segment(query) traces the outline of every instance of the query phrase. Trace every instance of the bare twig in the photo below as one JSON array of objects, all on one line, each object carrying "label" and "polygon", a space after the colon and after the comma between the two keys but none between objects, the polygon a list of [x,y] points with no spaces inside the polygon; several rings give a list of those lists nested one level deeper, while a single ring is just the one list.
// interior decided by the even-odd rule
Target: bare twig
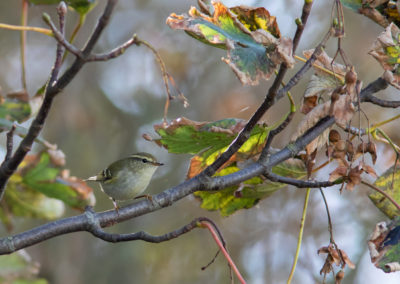
[{"label": "bare twig", "polygon": [[341,179],[339,179],[333,182],[329,181],[317,181],[299,180],[282,176],[280,176],[271,172],[269,172],[264,174],[265,177],[274,182],[278,182],[295,186],[298,188],[313,188],[330,187],[339,184],[343,182]]},{"label": "bare twig", "polygon": [[[20,35],[20,43],[21,49],[20,47],[21,67],[21,80],[23,89],[25,90],[27,89],[26,68],[26,30],[21,30]],[[28,13],[28,0],[22,0],[22,5],[21,26],[25,27],[27,25]]]},{"label": "bare twig", "polygon": [[290,284],[294,275],[295,270],[299,256],[301,245],[304,229],[305,224],[306,216],[309,200],[310,192],[311,192],[310,188],[307,188],[306,194],[304,202],[302,216],[300,224],[300,229],[299,231],[297,244],[296,251],[292,266],[287,282],[287,284]]},{"label": "bare twig", "polygon": [[243,284],[247,283],[246,282],[240,273],[240,272],[235,264],[231,258],[225,247],[221,241],[220,237],[217,234],[214,229],[215,227],[212,226],[212,222],[211,224],[208,222],[202,222],[202,225],[208,229],[212,235],[214,239],[220,248],[222,252],[227,260],[230,266],[231,267],[241,283]]},{"label": "bare twig", "polygon": [[133,35],[133,37],[121,45],[114,49],[109,52],[102,54],[93,54],[89,56],[86,60],[87,62],[98,61],[106,61],[117,57],[123,54],[126,50],[128,48],[132,45],[140,45],[141,42],[138,39],[136,35]]},{"label": "bare twig", "polygon": [[[282,82],[288,68],[285,64],[282,64],[277,75],[276,76],[274,81],[269,89],[267,94],[263,102],[229,146],[227,150],[223,153],[209,166],[200,174],[203,178],[211,176],[237,152],[244,143],[250,136],[252,130],[256,124],[266,112],[275,102],[279,95],[278,89]],[[304,30],[304,26],[306,22],[312,5],[312,1],[305,1],[304,5],[308,8],[303,8],[302,25],[298,25],[295,34],[296,42],[299,41]],[[287,85],[282,89],[286,90],[281,92],[285,94],[296,84],[292,78]],[[311,66],[311,65],[315,59],[310,58],[309,67],[300,69],[305,73]],[[299,72],[294,77],[300,79],[302,75],[297,77],[295,77]],[[305,66],[309,66],[306,62]]]},{"label": "bare twig", "polygon": [[[10,177],[15,171],[26,155],[30,150],[34,141],[40,133],[50,110],[54,97],[69,84],[85,63],[85,61],[77,57],[74,62],[65,72],[60,78],[56,80],[60,65],[61,60],[59,52],[57,51],[55,63],[52,70],[48,84],[47,84],[43,101],[38,113],[29,128],[28,133],[19,145],[14,154],[9,160],[1,165],[0,170],[0,200],[2,199],[7,182]],[[92,35],[83,50],[83,55],[88,56],[93,48],[104,28],[107,24],[117,0],[108,0],[107,4]]]},{"label": "bare twig", "polygon": [[330,242],[332,243],[336,243],[334,242],[333,233],[333,228],[330,213],[327,201],[324,193],[322,189],[323,188],[320,188],[320,192],[323,199],[327,214],[328,222],[328,230],[330,234]]},{"label": "bare twig", "polygon": [[43,16],[43,19],[48,26],[49,26],[53,33],[54,37],[60,45],[62,45],[67,50],[73,54],[77,57],[83,59],[83,55],[81,51],[78,48],[71,44],[66,40],[63,32],[58,30],[55,25],[52,21],[49,15],[45,13]]}]

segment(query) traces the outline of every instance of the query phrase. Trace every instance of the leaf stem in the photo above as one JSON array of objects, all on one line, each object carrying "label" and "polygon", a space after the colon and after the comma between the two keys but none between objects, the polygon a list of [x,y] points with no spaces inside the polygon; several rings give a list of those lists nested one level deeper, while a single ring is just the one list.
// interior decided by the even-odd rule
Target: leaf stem
[{"label": "leaf stem", "polygon": [[[21,81],[23,89],[25,90],[27,89],[26,74],[26,30],[21,30],[20,35],[20,47],[21,67]],[[22,0],[22,9],[21,22],[21,26],[25,27],[27,25],[28,11],[28,1],[26,0]]]},{"label": "leaf stem", "polygon": [[48,36],[53,36],[53,34],[51,30],[43,28],[37,27],[24,26],[12,25],[8,24],[0,23],[0,28],[11,30],[22,31],[32,31],[41,33]]},{"label": "leaf stem", "polygon": [[207,228],[210,232],[212,236],[216,242],[222,252],[227,260],[230,266],[231,267],[241,283],[243,284],[247,283],[246,282],[240,273],[240,272],[230,256],[225,247],[222,243],[219,237],[212,226],[207,222],[201,222],[201,225]]},{"label": "leaf stem", "polygon": [[364,181],[361,181],[361,183],[369,187],[378,192],[388,199],[397,209],[400,213],[400,205],[388,194],[386,192],[375,186],[374,185]]},{"label": "leaf stem", "polygon": [[311,188],[307,188],[306,194],[304,202],[303,211],[300,226],[296,251],[291,270],[289,277],[286,284],[290,284],[292,280],[295,270],[298,260],[301,247],[301,245],[304,229],[305,224],[306,216],[309,200],[309,199]]}]

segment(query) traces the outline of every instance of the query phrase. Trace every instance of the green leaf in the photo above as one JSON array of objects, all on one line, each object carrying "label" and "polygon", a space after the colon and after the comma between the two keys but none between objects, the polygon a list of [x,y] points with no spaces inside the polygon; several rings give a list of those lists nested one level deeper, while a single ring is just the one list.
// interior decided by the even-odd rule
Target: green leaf
[{"label": "green leaf", "polygon": [[[182,117],[175,120],[166,126],[162,124],[154,126],[156,132],[160,135],[160,139],[153,140],[161,146],[165,147],[171,153],[177,153],[198,154],[192,159],[188,174],[189,179],[194,176],[207,166],[214,162],[219,155],[224,152],[246,123],[242,120],[230,118],[210,123],[206,122],[196,122]],[[249,138],[233,157],[231,158],[230,162],[245,160],[259,152],[268,134],[270,128],[263,124],[259,124],[254,127]]]},{"label": "green leaf", "polygon": [[[398,166],[393,176],[394,167],[392,167],[388,170],[381,176],[376,180],[374,184],[378,187],[383,190],[390,196],[398,203],[400,203],[400,169]],[[373,193],[368,195],[370,199],[374,204],[378,208],[387,216],[392,219],[396,216],[400,216],[400,213],[394,205],[386,198],[378,192]]]},{"label": "green leaf", "polygon": [[63,178],[59,176],[60,169],[52,167],[50,163],[50,154],[43,152],[38,163],[23,176],[22,182],[29,187],[49,197],[61,200],[71,207],[84,209],[83,208],[92,202],[92,189],[83,182],[72,178]]},{"label": "green leaf", "polygon": [[[86,14],[92,10],[97,3],[97,1],[96,0],[64,0],[65,3],[70,7],[80,14]],[[31,4],[40,5],[50,5],[57,4],[62,1],[60,0],[28,0]]]},{"label": "green leaf", "polygon": [[95,201],[92,188],[88,187],[85,182],[74,177],[67,176],[68,171],[62,171],[61,168],[64,162],[63,154],[58,150],[49,150],[40,154],[26,156],[16,172],[11,177],[7,185],[5,196],[5,202],[0,205],[0,219],[9,231],[13,225],[13,217],[38,218],[49,220],[55,219],[61,217],[65,210],[65,204],[75,208],[83,210],[86,205],[94,205]]},{"label": "green leaf", "polygon": [[2,283],[23,284],[27,283],[32,284],[46,284],[49,282],[46,280],[41,278],[37,278],[37,274],[39,273],[39,263],[32,261],[30,257],[25,250],[24,250],[8,255],[4,255],[0,256],[0,282]]},{"label": "green leaf", "polygon": [[[159,145],[166,148],[171,153],[185,153],[195,155],[191,160],[187,176],[189,178],[193,177],[199,173],[216,160],[221,153],[225,151],[245,125],[246,121],[232,118],[211,122],[196,122],[182,117],[173,121],[168,125],[161,124],[154,126],[156,132],[160,135],[159,139],[152,140]],[[260,177],[254,177],[245,181],[240,185],[230,187],[214,192],[199,191],[195,193],[195,196],[201,199],[201,208],[208,210],[219,210],[222,216],[227,216],[241,209],[247,209],[253,207],[260,200],[268,197],[276,191],[287,186],[284,184],[270,182]],[[248,139],[215,176],[224,176],[239,171],[245,162],[247,160],[260,153],[265,143],[268,133],[271,128],[263,124],[257,124],[253,129]],[[290,160],[276,166],[271,170],[275,173],[283,176],[297,178],[304,178],[306,175],[306,171],[301,161]]]},{"label": "green leaf", "polygon": [[0,118],[6,119],[12,121],[16,121],[20,123],[24,121],[30,117],[31,113],[31,108],[29,102],[29,98],[28,94],[24,91],[19,92],[8,94],[5,98],[0,96]]},{"label": "green leaf", "polygon": [[[195,196],[201,199],[201,208],[212,211],[219,210],[222,216],[228,216],[241,209],[248,209],[256,205],[261,200],[270,196],[278,190],[286,187],[288,185],[275,182],[272,182],[264,180],[259,177],[255,177],[244,182],[238,186],[232,186],[216,192],[199,191],[194,193]],[[300,179],[306,177],[306,171],[302,163],[294,163],[292,159],[273,168],[272,171],[277,174]],[[216,176],[221,176],[237,172],[239,169],[235,164],[221,170]]]},{"label": "green leaf", "polygon": [[167,24],[173,29],[181,29],[187,32],[191,36],[204,43],[220,48],[228,49],[227,58],[223,59],[233,70],[243,84],[257,85],[260,78],[269,79],[279,64],[284,63],[291,68],[294,64],[294,60],[292,56],[292,43],[290,39],[284,38],[280,38],[280,33],[274,16],[270,16],[268,11],[263,8],[251,8],[242,6],[230,8],[225,7],[221,2],[212,2],[214,9],[212,17],[202,13],[192,6],[188,14],[181,15],[171,14],[167,20]]},{"label": "green leaf", "polygon": [[350,8],[351,9],[355,12],[358,12],[361,7],[362,9],[362,0],[340,0],[344,7]]},{"label": "green leaf", "polygon": [[[53,220],[61,217],[65,210],[64,204],[58,200],[47,197],[41,193],[26,187],[22,188],[17,182],[11,181],[7,186],[7,190],[5,194],[5,205],[3,204],[0,210],[5,216],[12,214],[14,216],[22,217],[37,218],[49,220]],[[8,225],[9,230],[12,225],[12,219],[7,224],[2,217],[2,222]]]}]

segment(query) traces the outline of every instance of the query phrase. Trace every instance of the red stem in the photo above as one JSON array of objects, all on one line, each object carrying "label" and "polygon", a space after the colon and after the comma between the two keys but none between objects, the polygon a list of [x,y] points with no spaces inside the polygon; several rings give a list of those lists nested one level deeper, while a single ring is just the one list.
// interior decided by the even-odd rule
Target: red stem
[{"label": "red stem", "polygon": [[227,260],[229,264],[235,273],[239,280],[242,284],[246,284],[246,282],[240,273],[240,272],[235,264],[227,251],[221,241],[219,237],[212,226],[207,222],[201,222],[201,225],[207,228],[210,232],[212,236],[216,242],[222,252]]}]

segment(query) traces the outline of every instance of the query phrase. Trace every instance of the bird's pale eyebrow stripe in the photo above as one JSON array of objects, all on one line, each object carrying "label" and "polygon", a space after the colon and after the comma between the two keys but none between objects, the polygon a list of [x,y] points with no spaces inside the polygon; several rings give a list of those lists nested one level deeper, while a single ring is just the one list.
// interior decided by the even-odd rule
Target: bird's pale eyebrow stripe
[{"label": "bird's pale eyebrow stripe", "polygon": [[134,154],[130,156],[131,158],[144,159],[145,159],[151,162],[154,162],[154,159],[150,157],[142,155],[138,155]]}]

